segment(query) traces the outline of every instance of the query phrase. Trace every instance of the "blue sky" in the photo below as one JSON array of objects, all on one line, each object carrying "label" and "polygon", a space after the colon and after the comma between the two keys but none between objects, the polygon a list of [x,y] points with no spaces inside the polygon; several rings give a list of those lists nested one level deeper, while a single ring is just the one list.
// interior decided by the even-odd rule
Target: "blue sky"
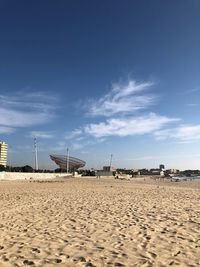
[{"label": "blue sky", "polygon": [[87,162],[86,168],[99,168],[109,164],[110,154],[113,153],[113,165],[117,167],[133,168],[156,167],[162,162],[168,168],[200,168],[200,74],[200,34],[200,2],[196,0],[174,0],[169,1],[155,0],[151,1],[117,0],[101,1],[93,0],[27,1],[1,0],[0,5],[0,25],[1,31],[0,54],[0,139],[9,143],[9,162],[13,165],[33,165],[33,138],[37,136],[39,153],[39,164],[41,168],[57,168],[49,158],[49,153],[65,154],[68,146],[72,156],[79,157]]}]

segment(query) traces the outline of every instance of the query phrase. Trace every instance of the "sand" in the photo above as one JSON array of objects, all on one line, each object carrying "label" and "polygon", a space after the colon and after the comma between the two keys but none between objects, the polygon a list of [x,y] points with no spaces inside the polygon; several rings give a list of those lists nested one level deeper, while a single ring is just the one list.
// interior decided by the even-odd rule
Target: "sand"
[{"label": "sand", "polygon": [[129,181],[106,179],[69,178],[65,180],[47,182],[13,181],[0,181],[0,266],[4,267],[11,266],[42,266],[46,267],[55,266],[71,267],[76,266],[140,266],[183,266],[192,267],[200,266],[200,182],[163,182],[150,179],[136,179]]}]

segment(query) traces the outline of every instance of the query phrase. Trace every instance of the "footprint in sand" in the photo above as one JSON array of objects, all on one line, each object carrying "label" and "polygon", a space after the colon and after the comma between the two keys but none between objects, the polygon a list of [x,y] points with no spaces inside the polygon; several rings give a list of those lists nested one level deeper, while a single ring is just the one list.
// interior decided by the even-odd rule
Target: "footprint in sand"
[{"label": "footprint in sand", "polygon": [[30,260],[24,260],[23,263],[25,265],[31,265],[29,266],[34,265],[34,262]]},{"label": "footprint in sand", "polygon": [[40,253],[40,250],[37,248],[32,248],[32,251],[35,252]]}]

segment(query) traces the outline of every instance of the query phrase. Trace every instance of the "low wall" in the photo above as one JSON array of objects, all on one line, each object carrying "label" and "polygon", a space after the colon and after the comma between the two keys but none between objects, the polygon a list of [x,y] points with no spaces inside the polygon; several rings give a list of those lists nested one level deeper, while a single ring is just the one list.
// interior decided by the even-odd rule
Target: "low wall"
[{"label": "low wall", "polygon": [[71,176],[71,174],[63,173],[29,173],[11,172],[0,172],[0,180],[21,180],[38,179],[51,179],[59,177],[62,177]]},{"label": "low wall", "polygon": [[111,171],[109,171],[97,170],[96,175],[99,176],[109,176],[113,177],[113,172]]}]

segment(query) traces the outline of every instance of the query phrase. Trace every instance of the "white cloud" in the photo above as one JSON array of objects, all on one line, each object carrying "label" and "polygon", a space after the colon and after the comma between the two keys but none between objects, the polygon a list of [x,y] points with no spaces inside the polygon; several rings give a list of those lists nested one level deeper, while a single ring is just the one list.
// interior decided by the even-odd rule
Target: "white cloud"
[{"label": "white cloud", "polygon": [[57,151],[67,151],[67,146],[66,142],[62,141],[60,141],[56,143],[55,146],[56,147],[51,147],[51,151],[54,151],[52,152]]},{"label": "white cloud", "polygon": [[171,129],[169,129],[157,131],[154,134],[157,140],[164,140],[169,138],[172,139],[176,140],[183,143],[186,143],[200,140],[200,125],[181,125],[181,126]]},{"label": "white cloud", "polygon": [[109,136],[122,136],[139,135],[151,133],[157,130],[158,130],[168,123],[173,122],[179,120],[179,119],[170,118],[163,116],[157,115],[153,113],[151,113],[145,116],[135,117],[117,118],[113,118],[109,119],[105,122],[104,122],[86,125],[84,129],[86,133],[97,138],[99,138]]},{"label": "white cloud", "polygon": [[52,153],[55,153],[57,151],[62,151],[62,153],[66,154],[67,152],[67,148],[69,148],[69,151],[74,150],[72,151],[77,150],[79,150],[83,148],[83,147],[87,145],[87,143],[85,142],[80,143],[78,142],[72,142],[68,143],[63,141],[58,141],[60,142],[57,142],[55,146],[51,148]]},{"label": "white cloud", "polygon": [[88,113],[93,116],[103,115],[104,116],[112,116],[119,113],[128,114],[135,112],[135,111],[147,108],[155,102],[156,97],[154,95],[143,93],[154,84],[150,82],[142,83],[137,83],[133,80],[129,80],[127,84],[113,84],[111,91],[109,93],[97,100],[90,100],[87,104]]},{"label": "white cloud", "polygon": [[196,88],[189,89],[184,91],[183,94],[188,94],[195,93],[199,91],[200,91],[200,88],[196,87]]},{"label": "white cloud", "polygon": [[34,138],[34,137],[38,138],[47,139],[53,138],[55,136],[51,133],[53,132],[41,131],[31,131],[30,133],[30,137]]},{"label": "white cloud", "polygon": [[1,107],[7,108],[24,110],[24,109],[28,108],[28,110],[36,110],[34,109],[41,110],[47,110],[54,109],[56,105],[57,101],[57,98],[48,94],[46,94],[43,92],[38,91],[36,92],[27,92],[21,91],[19,92],[18,92],[14,95],[0,95],[0,103]]},{"label": "white cloud", "polygon": [[85,147],[94,145],[104,142],[105,140],[104,138],[92,139],[88,138],[88,136],[85,136],[84,138],[83,136],[81,140],[77,139],[79,140],[76,139],[76,142],[72,142],[70,146],[73,150],[80,150],[84,148]]},{"label": "white cloud", "polygon": [[13,133],[14,132],[14,128],[10,127],[2,126],[0,126],[0,134],[6,134]]},{"label": "white cloud", "polygon": [[83,146],[84,148],[86,144],[82,143],[77,143],[79,142],[76,143],[72,143],[71,145],[71,149],[74,150],[79,150],[83,148]]},{"label": "white cloud", "polygon": [[196,103],[195,103],[190,103],[186,105],[189,107],[196,107],[200,105]]},{"label": "white cloud", "polygon": [[79,138],[82,134],[82,130],[80,129],[76,129],[71,132],[66,134],[65,139],[68,140],[76,138]]},{"label": "white cloud", "polygon": [[0,120],[0,125],[16,127],[26,127],[34,125],[41,124],[47,122],[51,119],[52,119],[53,115],[45,112],[39,112],[19,111],[11,109],[1,108],[0,108],[0,115],[1,113]]},{"label": "white cloud", "polygon": [[20,92],[13,95],[0,95],[0,127],[7,127],[8,131],[13,132],[16,128],[21,127],[27,127],[40,124],[46,123],[54,118],[54,110],[56,106],[56,101],[55,97],[53,97],[46,95],[42,92]]}]

